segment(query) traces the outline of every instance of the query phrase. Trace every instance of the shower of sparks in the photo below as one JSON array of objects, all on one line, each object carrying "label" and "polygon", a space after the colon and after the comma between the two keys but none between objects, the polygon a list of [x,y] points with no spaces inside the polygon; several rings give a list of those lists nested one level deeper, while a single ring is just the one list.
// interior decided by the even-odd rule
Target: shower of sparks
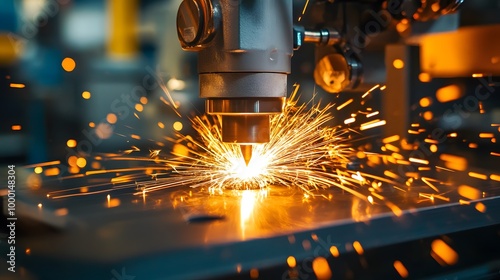
[{"label": "shower of sparks", "polygon": [[[356,105],[350,105],[358,100],[362,106],[370,95],[383,91],[387,86],[375,85],[359,98],[350,98],[337,105],[330,103],[323,105],[314,101],[314,97],[306,104],[298,102],[298,85],[285,104],[283,113],[271,117],[270,143],[253,144],[253,157],[246,166],[238,145],[222,142],[221,121],[218,117],[205,115],[192,118],[191,123],[196,135],[182,135],[177,129],[175,138],[163,138],[173,144],[170,156],[166,156],[161,149],[149,150],[149,158],[131,155],[141,150],[137,146],[119,153],[95,155],[92,168],[82,174],[77,174],[79,169],[63,179],[75,178],[113,174],[112,180],[101,178],[89,178],[90,184],[83,193],[81,187],[51,192],[47,197],[56,198],[96,194],[135,187],[137,195],[145,200],[148,192],[181,187],[191,187],[208,194],[242,193],[246,190],[264,190],[281,186],[299,189],[304,192],[304,202],[315,196],[331,199],[331,193],[325,195],[324,189],[337,188],[371,204],[384,204],[397,215],[401,215],[402,209],[391,201],[393,191],[404,196],[412,195],[415,203],[443,201],[457,201],[464,204],[465,199],[451,195],[453,182],[445,182],[432,178],[436,172],[465,173],[467,177],[477,180],[500,181],[500,175],[465,172],[468,167],[468,160],[458,155],[437,153],[440,142],[428,137],[423,140],[429,152],[436,154],[442,162],[437,165],[428,156],[420,157],[411,156],[412,152],[423,148],[422,144],[409,142],[404,135],[394,135],[380,140],[381,146],[364,145],[354,146],[356,142],[364,139],[361,132],[386,125],[386,120],[375,118],[380,112],[370,107],[351,112],[346,119],[334,120],[333,113]],[[143,163],[132,167],[106,169],[100,164],[101,160]],[[172,96],[165,90],[166,97],[160,97],[161,101],[169,106],[180,116]],[[410,133],[422,135],[427,131],[420,122],[412,122]],[[60,173],[48,168],[40,169],[46,164],[36,164],[44,176],[54,176]],[[488,139],[492,137],[491,131],[478,134],[479,138]],[[132,139],[142,139],[138,134],[121,135],[115,134]],[[459,137],[457,132],[451,132],[446,136],[453,139]],[[158,126],[161,130],[166,127],[164,123],[158,121]],[[164,143],[152,140],[159,147],[165,147]],[[491,157],[499,157],[500,153],[490,152]]]},{"label": "shower of sparks", "polygon": [[[177,138],[168,140],[174,142],[173,156],[162,158],[160,150],[149,150],[149,158],[129,156],[135,149],[114,155],[105,156],[106,160],[127,161],[141,161],[148,163],[143,166],[124,168],[89,170],[85,176],[96,176],[100,174],[117,174],[111,181],[114,185],[113,190],[128,188],[135,186],[138,190],[136,194],[144,196],[149,192],[177,187],[189,187],[207,191],[211,194],[222,193],[226,190],[261,190],[273,186],[282,186],[298,188],[307,193],[318,190],[336,187],[361,199],[373,202],[373,198],[384,200],[383,196],[369,186],[383,182],[393,185],[397,185],[398,176],[382,177],[348,168],[359,152],[351,146],[361,130],[371,129],[385,124],[383,120],[375,120],[356,126],[353,121],[346,125],[332,125],[334,118],[331,113],[336,108],[334,104],[329,103],[323,106],[319,103],[313,103],[314,98],[307,103],[298,103],[298,85],[287,100],[282,114],[271,116],[270,142],[254,145],[251,161],[246,166],[238,145],[222,142],[220,118],[205,115],[194,117],[191,121],[197,135],[195,137],[177,132]],[[80,188],[51,192],[49,197],[56,198],[105,192],[110,190],[101,189],[94,189],[84,193],[78,192]],[[145,174],[154,180],[141,180]],[[368,118],[359,116],[360,122]],[[125,174],[128,172],[137,172],[134,174]],[[311,195],[305,195],[306,200]]]},{"label": "shower of sparks", "polygon": [[334,119],[330,112],[334,105],[307,104],[297,105],[297,89],[288,100],[283,113],[272,117],[271,121],[270,142],[254,145],[252,158],[247,167],[242,157],[239,146],[222,142],[222,137],[219,119],[206,116],[196,117],[192,120],[193,126],[198,133],[201,140],[197,141],[190,136],[179,136],[187,146],[195,147],[189,151],[189,155],[179,155],[175,158],[164,161],[173,169],[173,176],[161,180],[154,185],[146,187],[147,191],[184,185],[208,189],[211,193],[221,192],[225,189],[260,189],[273,185],[296,186],[306,191],[334,186],[339,187],[355,195],[367,198],[352,188],[365,181],[361,174],[345,169],[355,151],[350,147],[348,135],[352,130],[328,125]]},{"label": "shower of sparks", "polygon": [[298,19],[299,23],[301,21],[303,16],[304,16],[306,11],[309,4],[309,0],[306,0],[306,1],[303,8],[302,12]]}]

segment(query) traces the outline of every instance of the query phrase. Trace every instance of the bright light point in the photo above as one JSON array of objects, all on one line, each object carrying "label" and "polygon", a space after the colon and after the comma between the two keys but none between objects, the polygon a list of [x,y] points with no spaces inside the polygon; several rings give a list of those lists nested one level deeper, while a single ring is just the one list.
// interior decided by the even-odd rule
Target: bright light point
[{"label": "bright light point", "polygon": [[12,125],[11,128],[13,131],[20,131],[22,128],[22,126],[20,125]]},{"label": "bright light point", "polygon": [[79,168],[84,168],[86,166],[86,162],[87,163],[85,158],[80,157],[80,158],[77,159],[76,164]]},{"label": "bright light point", "polygon": [[421,82],[426,83],[431,81],[432,79],[433,78],[429,75],[431,74],[425,73],[420,73],[418,77]]},{"label": "bright light point", "polygon": [[76,66],[76,62],[71,58],[67,57],[65,58],[64,58],[61,64],[62,68],[66,71],[68,72],[72,72],[75,68]]},{"label": "bright light point", "polygon": [[437,146],[433,144],[433,145],[430,146],[431,153],[432,152],[434,153],[438,151],[438,147]]},{"label": "bright light point", "polygon": [[317,257],[313,260],[312,265],[312,267],[317,279],[331,279],[332,275],[332,272],[329,266],[329,264],[327,260],[323,257]]},{"label": "bright light point", "polygon": [[401,261],[397,260],[393,263],[394,267],[402,278],[407,278],[409,275],[408,271],[404,265],[403,265]]},{"label": "bright light point", "polygon": [[393,62],[393,64],[394,68],[398,69],[402,69],[404,68],[404,64],[403,60],[399,59],[395,59]]},{"label": "bright light point", "polygon": [[72,148],[76,147],[77,145],[77,141],[73,139],[68,139],[66,145],[67,143],[67,147]]},{"label": "bright light point", "polygon": [[431,121],[433,118],[433,113],[431,111],[427,111],[423,113],[423,118],[428,121]]},{"label": "bright light point", "polygon": [[353,241],[353,247],[358,254],[361,255],[364,253],[364,249],[362,247],[360,242],[359,241],[355,241],[354,243]]},{"label": "bright light point", "polygon": [[429,97],[426,97],[422,98],[419,102],[420,106],[426,108],[424,107],[429,107],[432,103],[432,99]]},{"label": "bright light point", "polygon": [[38,206],[38,208],[42,208],[42,203],[39,203]]},{"label": "bright light point", "polygon": [[85,99],[90,99],[91,97],[91,93],[89,91],[85,91],[82,93],[82,97]]},{"label": "bright light point", "polygon": [[177,78],[171,78],[167,83],[167,87],[172,90],[183,90],[185,87],[186,86],[184,81],[176,79]]},{"label": "bright light point", "polygon": [[368,196],[367,198],[370,203],[373,204],[374,202],[374,200],[372,196]]},{"label": "bright light point", "polygon": [[43,168],[41,167],[35,167],[34,169],[34,173],[39,174],[41,174],[43,172]]},{"label": "bright light point", "polygon": [[13,88],[25,88],[25,85],[24,84],[14,83],[10,83],[10,87]]},{"label": "bright light point", "polygon": [[431,255],[436,261],[444,266],[445,265],[452,265],[458,262],[459,257],[457,253],[457,252],[441,239],[437,239],[432,242],[431,247],[432,248]]},{"label": "bright light point", "polygon": [[142,112],[144,108],[143,105],[138,103],[138,104],[135,105],[135,110],[139,112]]},{"label": "bright light point", "polygon": [[148,98],[144,96],[140,98],[140,103],[144,105],[148,103]]},{"label": "bright light point", "polygon": [[107,122],[111,124],[115,124],[117,121],[117,116],[115,114],[111,113],[109,113],[106,117]]},{"label": "bright light point", "polygon": [[175,122],[174,122],[173,126],[174,130],[179,131],[181,131],[183,127],[183,124],[181,122],[177,121]]}]

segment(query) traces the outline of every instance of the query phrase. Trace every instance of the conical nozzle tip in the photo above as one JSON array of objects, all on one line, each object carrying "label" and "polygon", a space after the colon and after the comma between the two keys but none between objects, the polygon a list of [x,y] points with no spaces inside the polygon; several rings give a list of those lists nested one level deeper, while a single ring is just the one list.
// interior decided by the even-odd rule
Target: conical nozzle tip
[{"label": "conical nozzle tip", "polygon": [[249,163],[252,157],[252,145],[240,145],[241,152],[244,159],[246,165],[248,166]]}]

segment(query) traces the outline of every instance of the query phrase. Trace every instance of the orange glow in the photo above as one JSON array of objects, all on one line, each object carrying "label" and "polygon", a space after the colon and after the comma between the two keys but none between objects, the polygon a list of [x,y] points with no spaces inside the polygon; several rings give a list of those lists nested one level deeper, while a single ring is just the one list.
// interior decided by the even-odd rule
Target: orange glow
[{"label": "orange glow", "polygon": [[468,163],[466,159],[462,157],[457,156],[448,154],[443,154],[439,156],[441,160],[445,161],[445,166],[448,168],[459,171],[464,171],[468,168]]},{"label": "orange glow", "polygon": [[399,59],[395,59],[393,62],[393,67],[397,69],[402,69],[404,68],[404,64],[403,60]]},{"label": "orange glow", "polygon": [[472,77],[475,78],[479,78],[484,77],[484,74],[480,73],[476,73],[472,74]]},{"label": "orange glow", "polygon": [[257,279],[259,277],[259,273],[258,269],[254,268],[250,270],[250,277],[253,279]]},{"label": "orange glow", "polygon": [[415,163],[424,164],[422,165],[427,165],[430,163],[428,162],[430,161],[421,159],[415,158],[409,158],[409,161]]},{"label": "orange glow", "polygon": [[447,244],[442,240],[441,239],[437,239],[432,242],[431,246],[432,250],[431,255],[437,262],[441,264],[444,262],[444,264],[448,265],[452,265],[456,263],[457,263],[459,257],[457,253]]},{"label": "orange glow", "polygon": [[405,22],[400,21],[402,22],[397,23],[396,28],[399,33],[403,33],[404,32],[408,29],[409,25],[404,23]]},{"label": "orange glow", "polygon": [[84,186],[85,187],[80,187],[80,192],[83,193],[87,193],[89,189],[88,187]]},{"label": "orange glow", "polygon": [[117,116],[115,114],[111,113],[109,113],[106,117],[107,122],[111,124],[115,124],[117,121]]},{"label": "orange glow", "polygon": [[76,147],[77,145],[77,141],[73,139],[68,139],[66,145],[67,143],[67,147],[72,148]]},{"label": "orange glow", "polygon": [[364,252],[364,250],[361,245],[360,242],[356,241],[354,243],[353,241],[353,246],[356,252],[360,255],[362,255]]},{"label": "orange glow", "polygon": [[399,177],[398,175],[388,170],[386,170],[385,172],[384,170],[384,175],[391,178],[396,179],[400,178]]},{"label": "orange glow", "polygon": [[332,272],[330,268],[327,260],[323,257],[318,257],[313,260],[312,267],[314,272],[316,276],[319,280],[331,279],[332,275]]},{"label": "orange glow", "polygon": [[54,213],[56,216],[64,216],[68,215],[68,209],[66,208],[62,208],[55,210]]},{"label": "orange glow", "polygon": [[473,149],[478,148],[478,145],[475,143],[469,143],[468,147],[469,145],[469,148]]},{"label": "orange glow", "polygon": [[240,225],[243,231],[245,227],[245,225],[252,215],[253,212],[255,207],[256,199],[256,194],[254,191],[250,190],[246,190],[241,193],[240,209]]},{"label": "orange glow", "polygon": [[57,176],[59,173],[60,172],[58,168],[57,167],[53,167],[53,168],[46,169],[44,173],[46,177],[47,176]]},{"label": "orange glow", "polygon": [[439,102],[443,103],[452,101],[458,99],[464,95],[464,91],[462,87],[461,87],[457,85],[453,84],[441,88],[436,91],[436,97]]},{"label": "orange glow", "polygon": [[434,3],[431,5],[431,8],[433,12],[437,12],[439,11],[441,7],[440,8],[440,3],[438,2]]},{"label": "orange glow", "polygon": [[483,213],[487,212],[486,211],[486,206],[482,203],[480,202],[476,204],[475,209],[480,212]]},{"label": "orange glow", "polygon": [[468,175],[473,178],[484,180],[487,180],[488,179],[487,175],[474,172],[469,172]]},{"label": "orange glow", "polygon": [[175,122],[174,122],[173,126],[174,130],[178,131],[182,130],[183,126],[183,124],[181,122],[177,121]]},{"label": "orange glow", "polygon": [[89,122],[88,126],[89,124],[89,127],[94,128],[95,127],[95,123],[93,122]]},{"label": "orange glow", "polygon": [[99,169],[101,168],[101,164],[98,162],[94,161],[93,163],[92,161],[91,167],[94,169]]},{"label": "orange glow", "polygon": [[418,77],[421,82],[426,83],[431,81],[432,79],[432,78],[429,73],[420,73]]},{"label": "orange glow", "polygon": [[408,271],[404,265],[403,265],[401,261],[397,260],[396,260],[393,265],[396,270],[402,278],[407,278],[409,275]]},{"label": "orange glow", "polygon": [[490,174],[490,179],[496,181],[500,182],[500,175],[492,174],[491,176]]},{"label": "orange glow", "polygon": [[354,101],[353,100],[352,98],[350,99],[344,103],[338,106],[337,105],[337,110],[339,111]]},{"label": "orange glow", "polygon": [[400,137],[399,135],[394,135],[383,139],[382,142],[385,144],[397,141],[401,138]]},{"label": "orange glow", "polygon": [[423,118],[427,121],[431,121],[433,118],[433,113],[431,111],[427,111],[423,113]]},{"label": "orange glow", "polygon": [[287,259],[287,263],[290,268],[294,268],[296,265],[296,260],[293,256],[289,256]]},{"label": "orange glow", "polygon": [[143,105],[138,103],[139,104],[135,104],[135,110],[139,112],[142,112],[144,108]]},{"label": "orange glow", "polygon": [[420,106],[425,108],[426,107],[430,107],[428,106],[432,105],[432,99],[429,97],[426,97],[422,98],[419,102]]},{"label": "orange glow", "polygon": [[108,207],[109,208],[118,207],[121,203],[120,199],[116,198],[112,198],[112,200],[108,194],[107,208]]},{"label": "orange glow", "polygon": [[131,138],[138,140],[142,139],[141,138],[140,136],[135,134],[131,134]]},{"label": "orange glow", "polygon": [[481,138],[493,138],[495,137],[493,133],[480,133],[479,136]]},{"label": "orange glow", "polygon": [[71,58],[67,57],[65,58],[64,58],[61,64],[62,68],[66,71],[68,72],[72,72],[75,68],[76,66],[76,62]]},{"label": "orange glow", "polygon": [[438,149],[437,145],[434,145],[434,144],[430,146],[430,148],[431,152],[435,153],[439,150]]},{"label": "orange glow", "polygon": [[40,209],[43,207],[42,203],[39,203],[38,205],[38,209],[39,207]]},{"label": "orange glow", "polygon": [[34,168],[34,173],[39,174],[41,174],[43,172],[43,168],[39,166],[38,166]]},{"label": "orange glow", "polygon": [[79,159],[75,156],[70,156],[68,159],[68,164],[71,166],[76,166],[77,162],[77,159]]},{"label": "orange glow", "polygon": [[26,254],[29,255],[31,254],[31,249],[29,248],[28,247],[25,251]]},{"label": "orange glow", "polygon": [[[403,213],[401,209],[399,207],[392,203],[388,202],[386,204],[397,217],[400,217]],[[375,195],[375,193],[372,194]]]},{"label": "orange glow", "polygon": [[16,83],[10,83],[10,87],[13,88],[25,88],[25,85],[24,84]]},{"label": "orange glow", "polygon": [[189,154],[189,148],[181,144],[177,143],[173,146],[172,150],[172,154],[179,156],[188,156]]},{"label": "orange glow", "polygon": [[20,125],[12,125],[11,128],[13,131],[20,131],[22,128],[22,126]]},{"label": "orange glow", "polygon": [[76,174],[80,172],[80,168],[76,166],[72,166],[69,168],[69,172],[72,174]]},{"label": "orange glow", "polygon": [[79,168],[84,168],[86,166],[86,162],[87,163],[85,158],[80,157],[80,158],[77,159],[76,164]]},{"label": "orange glow", "polygon": [[159,126],[162,130],[165,126],[162,122],[158,122],[158,128]]},{"label": "orange glow", "polygon": [[82,97],[85,99],[90,99],[91,97],[91,93],[89,91],[85,91],[82,93]]},{"label": "orange glow", "polygon": [[479,199],[481,196],[481,192],[477,189],[470,186],[464,185],[462,185],[458,187],[458,193],[462,196],[471,200]]},{"label": "orange glow", "polygon": [[144,96],[140,98],[140,103],[144,105],[148,103],[148,101],[147,97]]},{"label": "orange glow", "polygon": [[330,249],[330,253],[331,253],[333,257],[338,257],[340,254],[338,248],[335,246],[331,246]]},{"label": "orange glow", "polygon": [[361,131],[366,130],[380,126],[382,126],[386,124],[386,121],[384,120],[377,120],[369,122],[362,124],[361,123],[360,129]]}]

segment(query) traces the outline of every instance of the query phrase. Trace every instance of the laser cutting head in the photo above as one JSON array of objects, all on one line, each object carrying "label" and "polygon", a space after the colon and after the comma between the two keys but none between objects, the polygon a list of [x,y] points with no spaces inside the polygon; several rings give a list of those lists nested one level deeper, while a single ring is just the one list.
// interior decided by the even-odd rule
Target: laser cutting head
[{"label": "laser cutting head", "polygon": [[198,52],[198,65],[200,92],[200,97],[206,98],[206,110],[208,114],[222,115],[222,137],[224,142],[242,145],[242,151],[247,164],[251,156],[251,145],[255,143],[264,143],[269,141],[270,133],[269,116],[282,112],[287,90],[287,76],[291,69],[291,57],[293,53],[293,41],[292,0],[184,0],[180,5],[177,17],[177,28],[179,40],[184,50]]}]

